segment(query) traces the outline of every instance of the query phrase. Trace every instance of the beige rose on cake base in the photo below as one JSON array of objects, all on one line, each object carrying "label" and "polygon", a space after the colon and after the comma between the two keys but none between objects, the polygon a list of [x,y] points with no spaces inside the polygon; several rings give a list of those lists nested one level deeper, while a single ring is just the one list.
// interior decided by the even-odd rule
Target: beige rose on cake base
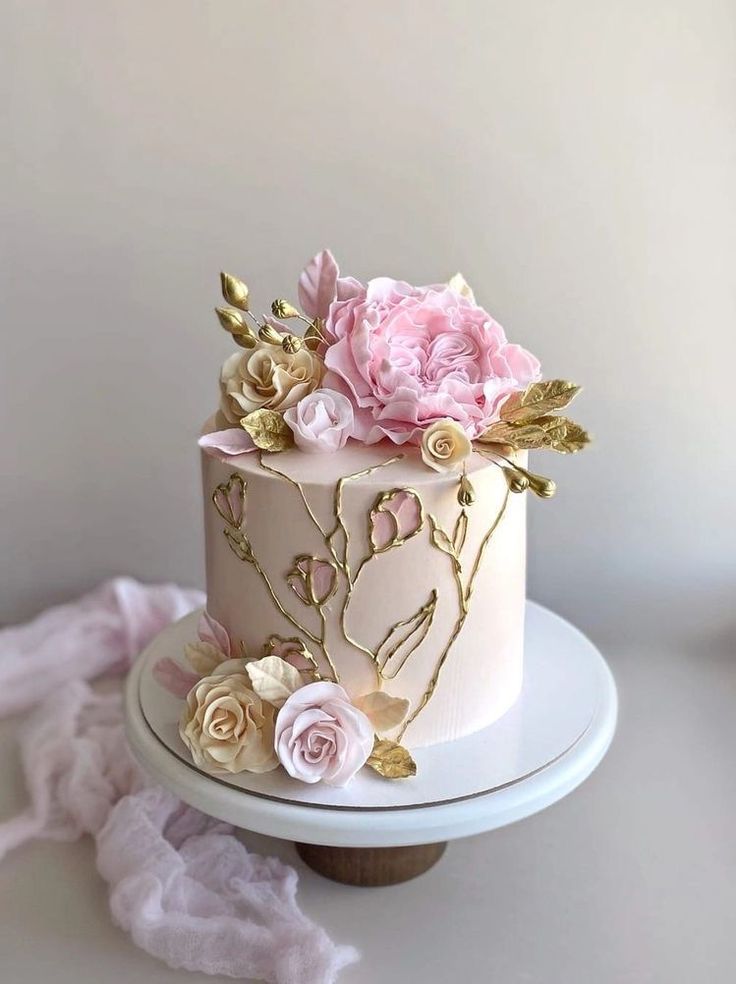
[{"label": "beige rose on cake base", "polygon": [[234,353],[223,364],[220,377],[221,398],[219,411],[228,423],[236,426],[243,417],[260,408],[282,411],[294,406],[303,398],[319,386],[323,375],[323,364],[317,356],[304,347],[294,353],[287,353],[281,347],[260,341],[254,349]]},{"label": "beige rose on cake base", "polygon": [[439,472],[447,472],[459,470],[472,451],[472,444],[464,429],[455,421],[450,419],[437,420],[424,431],[421,443],[421,453],[423,461],[430,467]]},{"label": "beige rose on cake base", "polygon": [[260,699],[250,687],[250,679],[243,669],[241,660],[229,660],[220,666],[219,672],[201,679],[189,692],[179,726],[180,736],[188,748],[196,765],[205,771],[237,773],[244,772],[263,773],[275,769],[279,764],[274,749],[274,729],[275,709]]}]

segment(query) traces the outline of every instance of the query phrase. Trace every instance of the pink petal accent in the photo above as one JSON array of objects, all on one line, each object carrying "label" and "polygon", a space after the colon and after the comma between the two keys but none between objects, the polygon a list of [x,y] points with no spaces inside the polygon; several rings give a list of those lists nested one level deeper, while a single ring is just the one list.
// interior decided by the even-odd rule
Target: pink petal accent
[{"label": "pink petal accent", "polygon": [[327,600],[333,592],[335,585],[335,571],[331,564],[320,561],[316,561],[312,564],[311,573],[311,583],[313,594],[321,602]]},{"label": "pink petal accent", "polygon": [[239,526],[242,521],[243,515],[243,500],[242,491],[238,484],[234,483],[227,495],[230,506],[237,525]]},{"label": "pink petal accent", "polygon": [[215,619],[204,609],[198,623],[198,634],[201,641],[215,646],[229,658],[232,653],[232,649],[230,639],[227,631],[222,624]]},{"label": "pink petal accent", "polygon": [[421,511],[419,501],[415,495],[406,490],[400,490],[394,497],[391,510],[395,515],[399,537],[403,539],[417,532],[421,525]]},{"label": "pink petal accent", "polygon": [[154,664],[152,674],[157,683],[177,698],[185,699],[191,688],[201,680],[198,675],[185,670],[169,657],[163,657]]},{"label": "pink petal accent", "polygon": [[294,574],[290,574],[287,578],[287,583],[301,601],[306,605],[310,604],[306,591],[304,580],[300,575]]},{"label": "pink petal accent", "polygon": [[329,250],[324,250],[309,261],[299,279],[298,292],[300,304],[305,314],[312,319],[318,317],[326,319],[330,305],[335,298],[337,281],[339,274],[339,268],[334,258]]},{"label": "pink petal accent", "polygon": [[257,447],[248,433],[241,428],[231,428],[213,432],[199,437],[198,444],[209,455],[215,457],[219,455],[234,456],[254,451]]},{"label": "pink petal accent", "polygon": [[371,541],[375,549],[382,550],[395,544],[400,544],[414,535],[422,528],[423,520],[420,502],[415,493],[407,489],[396,489],[387,496],[371,514]]},{"label": "pink petal accent", "polygon": [[383,511],[379,511],[374,513],[372,517],[371,540],[375,549],[382,550],[397,537],[397,525],[395,519],[391,513]]}]

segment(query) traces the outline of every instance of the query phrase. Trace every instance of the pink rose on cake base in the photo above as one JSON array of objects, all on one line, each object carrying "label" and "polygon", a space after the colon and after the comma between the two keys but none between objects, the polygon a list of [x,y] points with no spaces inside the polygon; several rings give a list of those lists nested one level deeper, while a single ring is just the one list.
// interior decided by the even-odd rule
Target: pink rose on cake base
[{"label": "pink rose on cake base", "polygon": [[508,342],[501,326],[484,310],[467,297],[447,286],[416,287],[388,278],[377,278],[364,286],[353,280],[338,280],[325,325],[325,365],[328,371],[322,387],[337,390],[348,396],[354,408],[354,438],[369,444],[388,438],[396,444],[420,443],[423,431],[437,419],[456,420],[471,440],[481,435],[498,417],[499,407],[510,394],[539,379],[540,365],[536,358],[520,346]]},{"label": "pink rose on cake base", "polygon": [[275,735],[275,748],[280,762],[292,777],[306,783],[324,782],[329,785],[344,787],[367,761],[373,748],[374,730],[370,720],[364,713],[352,704],[346,691],[338,684],[322,681],[309,684],[295,691],[286,701],[278,713]]}]

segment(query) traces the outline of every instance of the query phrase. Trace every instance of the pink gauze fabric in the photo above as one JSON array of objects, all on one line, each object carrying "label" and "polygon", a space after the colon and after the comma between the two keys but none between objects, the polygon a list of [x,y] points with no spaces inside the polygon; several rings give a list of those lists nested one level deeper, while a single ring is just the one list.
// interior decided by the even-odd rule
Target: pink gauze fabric
[{"label": "pink gauze fabric", "polygon": [[85,681],[104,673],[124,674],[140,651],[166,625],[204,602],[201,593],[169,585],[147,586],[119,577],[73,603],[53,608],[26,625],[0,630],[0,717],[29,710],[17,733],[30,804],[24,812],[0,825],[0,855],[37,836],[69,842],[88,832],[96,839],[98,870],[108,884],[112,918],[131,935],[136,944],[173,967],[277,984],[331,984],[342,969],[359,958],[354,948],[334,945],[324,931],[304,916],[296,904],[297,872],[275,859],[250,854],[236,837],[232,827],[201,814],[151,782],[130,755],[124,735],[121,693],[96,694]]}]

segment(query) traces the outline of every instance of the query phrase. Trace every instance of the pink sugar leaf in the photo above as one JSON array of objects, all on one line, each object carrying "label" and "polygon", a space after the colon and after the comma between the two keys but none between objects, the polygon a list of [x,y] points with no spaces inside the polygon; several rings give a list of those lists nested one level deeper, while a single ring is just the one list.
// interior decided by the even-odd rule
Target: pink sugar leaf
[{"label": "pink sugar leaf", "polygon": [[185,670],[169,657],[163,657],[154,664],[152,674],[157,683],[174,696],[180,698],[185,698],[194,685],[201,679],[198,675]]},{"label": "pink sugar leaf", "polygon": [[309,606],[310,602],[307,593],[304,578],[298,574],[292,573],[287,576],[287,584],[302,602],[302,603]]},{"label": "pink sugar leaf", "polygon": [[317,561],[311,566],[311,585],[314,596],[321,602],[326,601],[334,592],[336,585],[336,573],[334,568],[329,562]]},{"label": "pink sugar leaf", "polygon": [[232,653],[232,649],[230,639],[227,631],[224,626],[211,616],[205,608],[201,615],[198,624],[198,634],[201,641],[212,644],[229,658]]},{"label": "pink sugar leaf", "polygon": [[381,551],[384,549],[398,537],[398,530],[395,517],[390,513],[386,511],[377,511],[372,514],[371,521],[371,539],[374,549]]},{"label": "pink sugar leaf", "polygon": [[298,291],[299,299],[303,312],[310,318],[326,318],[331,304],[336,295],[336,287],[339,274],[339,268],[334,258],[329,250],[324,250],[310,260],[299,278]]},{"label": "pink sugar leaf", "polygon": [[250,435],[241,428],[229,428],[224,430],[214,432],[201,436],[197,444],[210,456],[216,457],[220,454],[230,456],[234,456],[254,451],[256,447]]},{"label": "pink sugar leaf", "polygon": [[398,530],[400,538],[406,538],[418,531],[421,526],[421,508],[418,498],[408,490],[401,490],[396,497],[396,503],[393,510],[396,520]]}]

